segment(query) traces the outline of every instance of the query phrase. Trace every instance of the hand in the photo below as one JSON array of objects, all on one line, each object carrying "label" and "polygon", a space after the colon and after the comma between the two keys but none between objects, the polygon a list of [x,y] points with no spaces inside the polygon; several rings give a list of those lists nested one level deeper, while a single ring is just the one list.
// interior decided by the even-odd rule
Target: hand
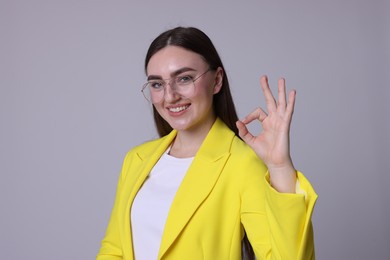
[{"label": "hand", "polygon": [[[288,102],[286,102],[286,94],[285,81],[282,77],[278,82],[278,103],[272,94],[268,84],[268,80],[266,76],[262,76],[260,82],[266,101],[267,113],[262,108],[258,108],[248,115],[241,121],[237,121],[237,125],[240,137],[253,149],[260,159],[262,159],[267,166],[271,177],[271,185],[280,191],[291,191],[295,190],[296,173],[291,159],[289,145],[289,133],[294,107],[296,94],[295,90],[290,91],[288,98]],[[259,135],[255,136],[247,129],[246,125],[256,120],[260,122],[263,130]]]}]

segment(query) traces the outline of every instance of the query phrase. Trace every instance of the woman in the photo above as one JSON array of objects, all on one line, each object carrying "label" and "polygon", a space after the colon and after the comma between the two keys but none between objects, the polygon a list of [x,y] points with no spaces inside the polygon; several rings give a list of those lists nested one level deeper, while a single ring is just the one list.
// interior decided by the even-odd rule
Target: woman
[{"label": "woman", "polygon": [[[107,230],[97,259],[241,259],[244,247],[245,257],[250,257],[253,251],[258,259],[314,259],[314,245],[310,219],[317,196],[309,183],[302,174],[295,170],[289,152],[289,131],[295,100],[295,91],[290,92],[287,99],[284,79],[278,81],[278,102],[274,99],[265,76],[260,79],[267,106],[267,113],[258,108],[241,121],[238,120],[230,92],[227,76],[218,54],[209,38],[199,29],[178,27],[160,34],[152,43],[145,59],[145,69],[148,79],[142,90],[145,96],[153,105],[154,119],[161,138],[135,147],[126,156],[118,184],[116,198]],[[261,121],[263,131],[257,136],[253,136],[245,125],[255,120]],[[242,246],[242,241],[250,242],[250,247]]]}]

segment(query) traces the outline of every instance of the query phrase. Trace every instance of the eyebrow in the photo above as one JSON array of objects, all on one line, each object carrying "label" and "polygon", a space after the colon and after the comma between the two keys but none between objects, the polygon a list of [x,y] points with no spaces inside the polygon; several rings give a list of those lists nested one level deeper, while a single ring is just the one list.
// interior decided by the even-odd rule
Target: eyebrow
[{"label": "eyebrow", "polygon": [[[175,71],[170,74],[171,77],[175,77],[185,72],[192,71],[196,71],[195,69],[188,67],[184,67],[182,68],[181,68]],[[162,78],[161,76],[155,75],[149,75],[147,78],[147,80],[154,80],[158,79],[161,80]]]}]

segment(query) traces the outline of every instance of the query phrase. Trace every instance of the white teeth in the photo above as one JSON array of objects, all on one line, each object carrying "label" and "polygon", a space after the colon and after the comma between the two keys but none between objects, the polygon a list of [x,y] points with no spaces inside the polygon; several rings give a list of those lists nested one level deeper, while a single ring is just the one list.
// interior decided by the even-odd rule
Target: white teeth
[{"label": "white teeth", "polygon": [[169,111],[177,113],[178,112],[180,112],[188,108],[188,104],[187,106],[183,106],[171,108],[169,108]]}]

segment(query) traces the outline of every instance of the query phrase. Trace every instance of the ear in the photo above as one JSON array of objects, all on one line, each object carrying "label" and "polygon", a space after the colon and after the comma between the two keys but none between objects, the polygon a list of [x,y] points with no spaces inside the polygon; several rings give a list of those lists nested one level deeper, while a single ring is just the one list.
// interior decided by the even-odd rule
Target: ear
[{"label": "ear", "polygon": [[223,80],[224,72],[222,68],[220,67],[218,67],[216,71],[214,85],[214,89],[213,94],[218,94],[221,89],[223,84]]}]

